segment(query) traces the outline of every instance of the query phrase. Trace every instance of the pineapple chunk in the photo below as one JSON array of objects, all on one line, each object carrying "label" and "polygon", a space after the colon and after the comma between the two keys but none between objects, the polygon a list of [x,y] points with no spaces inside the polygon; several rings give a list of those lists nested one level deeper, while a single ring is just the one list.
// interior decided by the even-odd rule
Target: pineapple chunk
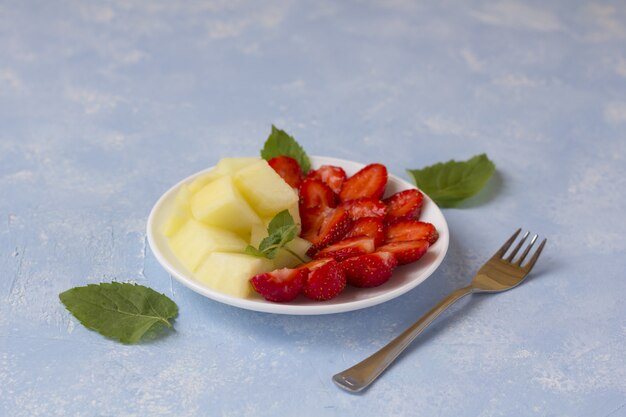
[{"label": "pineapple chunk", "polygon": [[233,179],[237,187],[246,199],[258,214],[263,217],[272,217],[279,212],[292,207],[298,203],[298,196],[294,190],[273,170],[265,160],[260,160],[240,170],[233,175]]},{"label": "pineapple chunk", "polygon": [[223,174],[219,172],[215,169],[214,169],[206,173],[202,174],[193,180],[189,185],[189,191],[194,194],[210,182],[222,176]]},{"label": "pineapple chunk", "polygon": [[214,252],[209,255],[205,261],[199,268],[195,274],[197,280],[207,286],[215,290],[235,297],[246,298],[250,296],[254,291],[249,281],[253,276],[272,269],[272,264],[269,260],[243,254]]},{"label": "pineapple chunk", "polygon": [[264,224],[257,224],[252,225],[250,238],[249,240],[250,244],[256,248],[258,248],[259,244],[264,238],[268,236],[267,230],[267,226]]},{"label": "pineapple chunk", "polygon": [[170,246],[177,257],[186,268],[193,272],[210,253],[215,251],[230,252],[243,252],[246,246],[246,242],[231,231],[208,226],[192,218],[190,218],[181,228],[179,231],[170,238]]},{"label": "pineapple chunk", "polygon": [[[281,249],[273,260],[275,269],[284,268],[292,268],[301,264],[302,262],[293,255],[284,249]],[[305,254],[312,244],[308,240],[297,237],[293,240],[286,244],[286,247],[300,256],[305,261],[307,262],[311,259]]]},{"label": "pineapple chunk", "polygon": [[241,195],[234,185],[230,175],[225,175],[206,185],[191,198],[191,210],[195,218],[207,224],[230,230],[243,236],[249,234],[252,225],[261,221],[255,212]]},{"label": "pineapple chunk", "polygon": [[168,237],[174,235],[191,216],[190,201],[191,193],[187,185],[183,183],[176,196],[169,216],[163,228],[163,234]]},{"label": "pineapple chunk", "polygon": [[260,158],[256,157],[241,157],[239,158],[224,158],[220,160],[216,166],[215,170],[221,174],[224,175],[232,174],[247,166],[251,165],[261,160]]}]

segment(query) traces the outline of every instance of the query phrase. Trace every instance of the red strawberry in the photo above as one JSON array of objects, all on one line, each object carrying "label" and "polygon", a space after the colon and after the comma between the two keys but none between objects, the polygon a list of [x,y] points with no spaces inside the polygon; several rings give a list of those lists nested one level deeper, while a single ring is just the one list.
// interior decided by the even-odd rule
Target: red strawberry
[{"label": "red strawberry", "polygon": [[341,262],[341,267],[344,269],[348,283],[357,287],[373,287],[381,285],[390,279],[394,270],[398,263],[394,255],[388,252],[378,251],[374,253],[350,258]]},{"label": "red strawberry", "polygon": [[341,191],[343,184],[346,179],[346,175],[345,171],[341,168],[336,166],[328,165],[322,165],[319,169],[315,170],[309,172],[306,178],[314,179],[322,182],[329,186],[332,190],[334,192],[337,194]]},{"label": "red strawberry", "polygon": [[338,261],[341,261],[348,258],[374,252],[375,248],[374,239],[372,238],[362,236],[354,238],[341,240],[341,241],[326,247],[315,254],[315,259],[329,258],[333,258]]},{"label": "red strawberry", "polygon": [[384,218],[386,213],[386,207],[384,203],[379,200],[377,200],[370,198],[359,198],[341,203],[340,206],[346,208],[350,214],[351,218],[354,220],[365,217],[371,217]]},{"label": "red strawberry", "polygon": [[345,209],[339,207],[330,211],[329,212],[324,219],[320,229],[317,233],[310,232],[302,235],[306,240],[312,241],[313,245],[307,254],[311,255],[329,245],[341,240],[351,227],[351,220],[349,214]]},{"label": "red strawberry", "polygon": [[293,158],[281,155],[273,158],[268,161],[268,164],[293,188],[298,188],[304,178],[304,174],[298,162]]},{"label": "red strawberry", "polygon": [[321,228],[326,217],[333,209],[317,207],[319,208],[300,208],[301,226],[301,237],[312,242],[315,240]]},{"label": "red strawberry", "polygon": [[427,240],[429,244],[435,243],[439,236],[435,227],[430,223],[423,222],[416,220],[403,220],[386,226],[385,229],[385,242],[391,242],[415,240]]},{"label": "red strawberry", "polygon": [[309,208],[328,207],[333,208],[337,206],[336,196],[333,192],[327,185],[320,181],[312,179],[307,179],[300,184],[299,192],[300,198],[299,203],[300,209],[305,208]]},{"label": "red strawberry", "polygon": [[418,219],[421,212],[423,201],[423,194],[419,191],[415,189],[409,189],[407,190],[401,191],[383,200],[387,208],[387,212],[385,222],[389,223],[401,220],[414,219]]},{"label": "red strawberry", "polygon": [[314,300],[322,301],[331,299],[338,295],[346,287],[346,277],[344,271],[336,260],[332,259],[323,259],[307,263],[302,267],[308,269],[309,273],[303,288],[302,293],[307,297]]},{"label": "red strawberry", "polygon": [[384,232],[382,220],[380,218],[372,217],[363,217],[354,221],[350,229],[343,239],[346,239],[361,236],[365,236],[374,238],[375,247],[384,243]]},{"label": "red strawberry", "polygon": [[336,196],[330,188],[320,181],[312,179],[307,179],[302,182],[299,191],[300,195],[299,204],[299,210],[301,218],[302,230],[301,234],[306,240],[315,241],[322,227],[325,220],[332,212],[331,208],[336,207]]},{"label": "red strawberry", "polygon": [[430,244],[425,240],[412,240],[410,241],[405,241],[391,242],[377,248],[377,251],[384,251],[392,253],[396,258],[399,265],[407,264],[419,260],[426,252]]},{"label": "red strawberry", "polygon": [[308,269],[303,267],[295,269],[284,268],[256,275],[250,279],[250,281],[255,290],[267,300],[275,302],[284,302],[291,301],[296,298],[302,289],[303,289],[309,273]]},{"label": "red strawberry", "polygon": [[344,182],[343,186],[339,195],[341,201],[347,201],[362,197],[366,197],[378,200],[383,196],[388,177],[387,169],[384,165],[376,163],[366,166]]}]

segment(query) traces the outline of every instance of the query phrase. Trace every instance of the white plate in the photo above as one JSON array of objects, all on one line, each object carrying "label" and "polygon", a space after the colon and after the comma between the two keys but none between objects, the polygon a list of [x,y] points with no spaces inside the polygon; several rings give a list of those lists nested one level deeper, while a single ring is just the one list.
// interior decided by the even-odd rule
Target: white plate
[{"label": "white plate", "polygon": [[[213,290],[194,280],[191,273],[182,266],[170,249],[167,238],[161,233],[162,226],[169,213],[178,189],[182,184],[191,182],[195,178],[213,168],[209,168],[183,180],[171,188],[157,201],[150,214],[147,226],[147,235],[150,247],[160,264],[175,278],[190,289],[215,301],[250,310],[280,314],[309,315],[329,314],[356,310],[376,305],[397,297],[416,287],[432,274],[442,262],[447,251],[449,243],[449,232],[447,223],[441,211],[428,196],[424,195],[424,203],[420,220],[434,224],[439,233],[439,239],[420,260],[414,263],[398,267],[389,281],[381,286],[372,288],[357,288],[349,286],[336,298],[322,302],[313,301],[301,296],[289,303],[275,303],[264,300],[260,297],[248,299],[236,298]],[[334,158],[317,156],[310,159],[314,169],[322,165],[332,165],[341,166],[349,176],[361,169],[365,164]],[[390,195],[398,191],[415,187],[399,177],[390,174],[385,196]]]}]

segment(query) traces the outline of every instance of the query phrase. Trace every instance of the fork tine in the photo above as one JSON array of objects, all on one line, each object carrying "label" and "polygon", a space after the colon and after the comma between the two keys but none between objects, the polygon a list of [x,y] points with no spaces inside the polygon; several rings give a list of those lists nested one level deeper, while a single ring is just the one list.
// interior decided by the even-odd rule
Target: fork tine
[{"label": "fork tine", "polygon": [[520,257],[515,263],[515,265],[520,266],[528,254],[535,243],[539,235],[535,234],[531,240],[529,244],[525,249],[521,256]]},{"label": "fork tine", "polygon": [[501,258],[506,252],[517,237],[521,231],[520,227],[504,244],[499,250],[495,253],[494,258]]},{"label": "fork tine", "polygon": [[523,236],[519,242],[510,254],[506,259],[506,261],[511,262],[525,241],[529,235],[529,234],[528,230]]},{"label": "fork tine", "polygon": [[538,259],[546,243],[547,239],[544,238],[543,240],[535,252],[532,257],[528,262],[523,268],[528,272],[530,272],[533,267]]}]

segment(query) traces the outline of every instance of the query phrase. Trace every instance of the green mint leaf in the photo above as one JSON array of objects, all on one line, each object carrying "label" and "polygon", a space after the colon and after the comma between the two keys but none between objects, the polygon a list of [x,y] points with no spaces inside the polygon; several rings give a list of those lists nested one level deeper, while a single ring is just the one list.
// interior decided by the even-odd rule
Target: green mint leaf
[{"label": "green mint leaf", "polygon": [[444,163],[438,163],[421,169],[407,170],[414,180],[416,185],[436,202],[440,206],[444,208],[454,207],[464,200],[478,193],[485,185],[495,170],[495,166],[486,154],[479,154],[466,161],[457,161],[451,160]]},{"label": "green mint leaf", "polygon": [[260,242],[259,250],[265,254],[267,258],[274,259],[280,249],[297,236],[297,227],[294,225],[286,225],[277,229],[271,234]]},{"label": "green mint leaf", "polygon": [[270,259],[274,259],[281,245],[281,236],[278,234],[272,234],[262,240],[259,245],[259,250],[264,254],[266,258]]},{"label": "green mint leaf", "polygon": [[270,259],[274,259],[278,253],[278,251],[297,236],[297,228],[291,215],[286,209],[275,215],[270,222],[268,226],[268,236],[261,241],[258,249],[250,245],[246,246],[245,253],[250,255],[260,257],[264,257]]},{"label": "green mint leaf", "polygon": [[91,284],[86,286],[72,288],[58,295],[60,300],[71,313],[86,327],[96,331],[105,336],[119,341],[125,344],[135,344],[151,329],[164,326],[172,327],[170,320],[176,317],[178,313],[178,306],[168,297],[142,285],[112,282],[112,283]]},{"label": "green mint leaf", "polygon": [[282,155],[291,157],[298,161],[299,164],[305,174],[309,171],[311,166],[309,158],[304,150],[295,139],[284,131],[272,125],[272,130],[261,151],[261,157],[266,160]]},{"label": "green mint leaf", "polygon": [[251,245],[248,245],[244,250],[245,253],[252,256],[264,258],[266,254]]},{"label": "green mint leaf", "polygon": [[295,224],[293,218],[288,210],[283,210],[274,216],[270,222],[268,226],[268,234],[271,235],[275,233],[279,229],[284,226],[291,226]]}]

